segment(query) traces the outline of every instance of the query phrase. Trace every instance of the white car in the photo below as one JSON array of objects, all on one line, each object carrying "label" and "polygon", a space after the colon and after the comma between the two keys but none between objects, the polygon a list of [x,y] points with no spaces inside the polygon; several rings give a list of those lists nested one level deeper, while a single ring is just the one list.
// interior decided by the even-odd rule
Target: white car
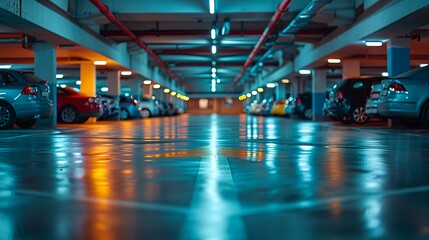
[{"label": "white car", "polygon": [[429,66],[412,70],[391,79],[383,80],[381,83],[383,88],[379,100],[378,107],[378,111],[381,116],[392,118],[400,118],[403,123],[415,124],[418,122],[422,122],[425,126],[429,126]]},{"label": "white car", "polygon": [[372,86],[370,94],[370,97],[366,103],[365,108],[365,110],[366,112],[369,117],[379,117],[378,108],[378,104],[382,89],[383,89],[383,87],[381,83],[376,83],[372,85]]},{"label": "white car", "polygon": [[139,102],[140,119],[141,118],[149,118],[153,116],[157,116],[160,115],[159,107],[157,105],[156,101],[152,99],[148,98],[141,98]]}]

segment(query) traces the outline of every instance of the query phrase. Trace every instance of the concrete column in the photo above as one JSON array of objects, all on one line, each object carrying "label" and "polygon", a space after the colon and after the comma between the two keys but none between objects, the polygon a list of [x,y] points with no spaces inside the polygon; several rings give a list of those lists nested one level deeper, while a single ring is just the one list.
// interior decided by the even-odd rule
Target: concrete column
[{"label": "concrete column", "polygon": [[280,82],[276,88],[276,100],[275,98],[276,102],[278,100],[285,99],[286,97],[287,92],[286,89],[286,84]]},{"label": "concrete column", "polygon": [[355,60],[347,59],[345,60],[343,60],[342,69],[342,74],[343,80],[355,77],[359,77],[360,75],[360,64],[359,60]]},{"label": "concrete column", "polygon": [[146,98],[151,98],[153,95],[153,83],[151,84],[143,84],[143,82],[141,83],[142,91],[142,96]]},{"label": "concrete column", "polygon": [[291,82],[291,95],[289,96],[294,96],[298,95],[299,91],[299,87],[300,81],[299,77],[297,78],[292,81]]},{"label": "concrete column", "polygon": [[387,67],[389,76],[393,77],[400,74],[410,70],[410,38],[396,38],[390,40],[387,44]]},{"label": "concrete column", "polygon": [[312,105],[313,121],[323,120],[324,119],[324,115],[322,110],[323,106],[326,96],[326,88],[327,74],[327,70],[323,69],[314,69],[312,73]]},{"label": "concrete column", "polygon": [[[80,77],[81,81],[80,92],[84,94],[92,96],[96,96],[96,69],[95,65],[91,62],[86,62],[88,63],[81,63],[80,68]],[[91,123],[92,123],[96,122],[96,118],[92,117],[86,122]]]},{"label": "concrete column", "polygon": [[55,127],[57,123],[57,104],[56,81],[56,70],[57,66],[56,61],[56,48],[54,45],[47,43],[34,43],[34,63],[35,75],[47,81],[49,85],[50,89],[50,98],[53,103],[53,113],[49,118],[37,120],[36,126],[43,127]]},{"label": "concrete column", "polygon": [[[117,105],[119,108],[119,103],[120,99],[119,98],[121,90],[120,71],[111,71],[106,74],[107,78],[108,94],[114,97],[115,105]],[[120,120],[120,115],[118,114],[116,118],[116,120]]]}]

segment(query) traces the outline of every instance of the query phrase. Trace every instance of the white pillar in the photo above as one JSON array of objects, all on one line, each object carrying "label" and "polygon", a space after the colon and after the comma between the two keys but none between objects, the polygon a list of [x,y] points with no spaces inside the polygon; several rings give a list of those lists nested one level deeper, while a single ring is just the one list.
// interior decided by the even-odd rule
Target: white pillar
[{"label": "white pillar", "polygon": [[312,105],[313,121],[323,120],[324,118],[323,112],[322,110],[323,106],[326,96],[326,88],[327,74],[327,70],[323,69],[314,69],[312,72]]},{"label": "white pillar", "polygon": [[342,74],[343,80],[360,76],[360,64],[359,60],[355,60],[348,59],[344,60],[343,59],[342,69],[343,73]]},{"label": "white pillar", "polygon": [[[119,106],[121,86],[120,75],[120,71],[111,71],[106,74],[107,78],[108,94],[114,97],[115,105],[118,105],[119,108]],[[116,120],[120,120],[120,116],[118,113]]]},{"label": "white pillar", "polygon": [[57,123],[57,105],[56,82],[56,70],[57,66],[56,61],[56,48],[54,45],[47,43],[34,43],[34,61],[35,75],[47,81],[49,85],[50,89],[50,98],[53,103],[53,113],[50,118],[45,119],[41,119],[37,121],[36,125],[42,127],[55,127]]}]

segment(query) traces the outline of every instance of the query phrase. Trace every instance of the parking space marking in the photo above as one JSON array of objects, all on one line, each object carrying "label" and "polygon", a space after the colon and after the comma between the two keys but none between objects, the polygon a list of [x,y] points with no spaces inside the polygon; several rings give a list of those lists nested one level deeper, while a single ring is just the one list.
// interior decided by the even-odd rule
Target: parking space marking
[{"label": "parking space marking", "polygon": [[123,200],[111,199],[91,197],[87,197],[83,196],[81,197],[73,196],[71,197],[48,192],[29,190],[19,189],[14,191],[16,194],[21,195],[37,197],[46,197],[51,198],[62,201],[73,201],[89,203],[98,204],[103,204],[121,207],[125,207],[151,211],[158,211],[170,213],[183,214],[188,214],[188,208],[161,204],[142,202]]},{"label": "parking space marking", "polygon": [[5,137],[1,136],[1,140],[10,140],[14,139],[30,137],[36,135],[38,136],[43,135],[53,135],[65,133],[74,132],[82,130],[83,129],[76,129],[58,130],[59,129],[54,130],[50,130],[46,129],[48,130],[39,130],[29,133],[26,131],[25,130],[25,134],[20,134],[20,133],[16,131],[12,132],[3,132],[6,134],[18,134],[20,135]]}]

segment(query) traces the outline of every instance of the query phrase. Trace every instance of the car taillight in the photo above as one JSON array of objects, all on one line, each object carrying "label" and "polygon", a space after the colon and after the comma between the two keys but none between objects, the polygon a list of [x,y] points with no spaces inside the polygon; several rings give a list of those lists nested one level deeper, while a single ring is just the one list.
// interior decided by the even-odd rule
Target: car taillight
[{"label": "car taillight", "polygon": [[300,100],[302,99],[297,99],[296,102],[297,105],[300,105],[302,101]]},{"label": "car taillight", "polygon": [[336,98],[339,100],[343,100],[344,99],[344,95],[343,91],[339,90],[336,92]]},{"label": "car taillight", "polygon": [[30,86],[26,86],[21,92],[21,94],[30,95],[37,95],[38,89],[37,87],[29,85]]},{"label": "car taillight", "polygon": [[407,91],[403,85],[396,83],[392,83],[389,87],[389,91],[394,92],[405,92]]}]

